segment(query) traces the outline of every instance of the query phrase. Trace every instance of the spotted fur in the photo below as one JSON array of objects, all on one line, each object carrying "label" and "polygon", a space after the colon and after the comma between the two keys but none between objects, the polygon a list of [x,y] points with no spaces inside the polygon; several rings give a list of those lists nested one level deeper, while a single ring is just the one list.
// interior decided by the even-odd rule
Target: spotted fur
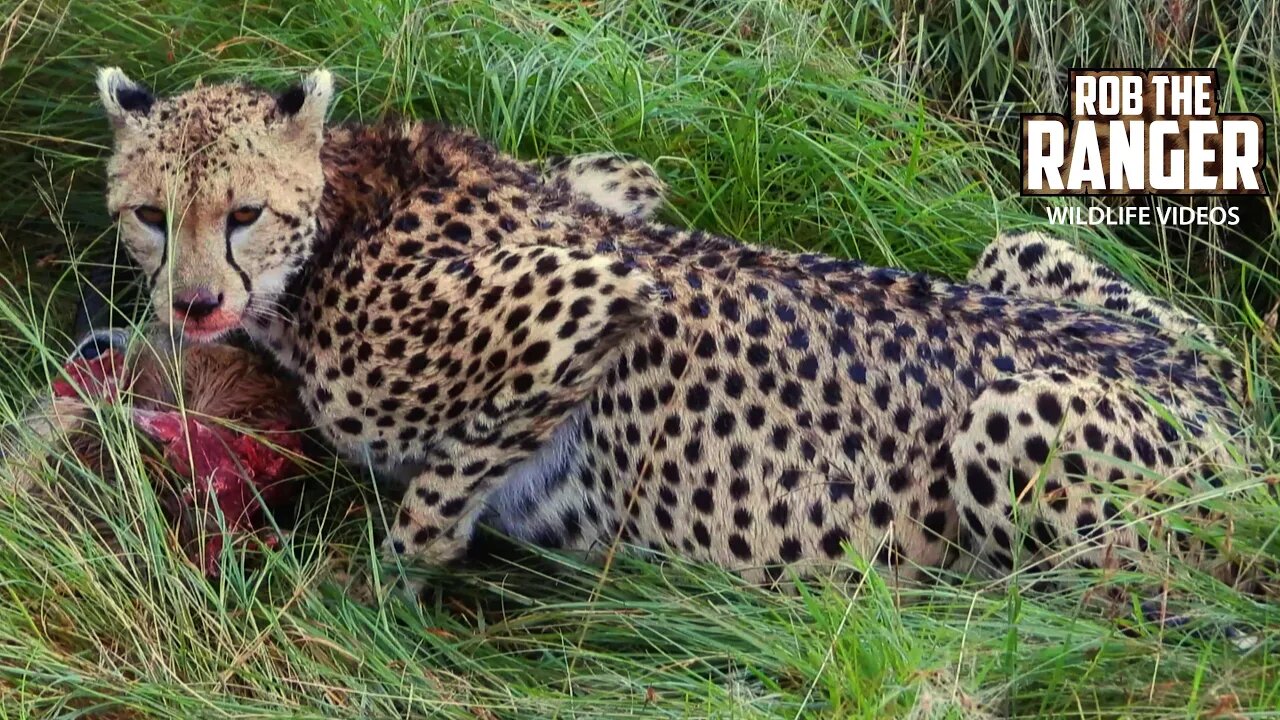
[{"label": "spotted fur", "polygon": [[564,181],[576,192],[606,209],[621,215],[642,218],[651,218],[662,203],[665,185],[647,162],[618,154],[605,152],[555,158],[550,162],[546,176],[549,182]]},{"label": "spotted fur", "polygon": [[[972,538],[986,564],[1007,570],[1024,551],[1034,559],[1098,565],[1144,547],[1105,486],[1109,482],[1149,500],[1164,497],[1147,478],[1168,475],[1237,421],[1221,380],[1236,377],[1230,360],[1132,316],[1035,297],[1034,267],[1024,269],[1016,294],[812,254],[794,254],[627,217],[592,201],[464,131],[424,123],[329,127],[296,183],[311,243],[255,232],[247,241],[260,256],[281,255],[292,271],[280,292],[251,276],[240,324],[300,379],[302,399],[317,426],[346,457],[410,480],[386,544],[395,553],[441,564],[463,554],[481,520],[546,546],[591,551],[625,542],[720,564],[762,581],[790,567],[809,572],[844,566],[849,549],[903,574],[946,563],[963,539]],[[225,136],[261,126],[289,132],[252,111],[272,96],[253,88],[223,85],[152,103],[118,132],[114,169],[141,155],[178,165],[189,148],[165,139],[183,125],[166,108],[220,116]],[[181,257],[213,257],[214,234],[182,227],[173,272],[216,290],[237,278],[227,267],[186,266]],[[232,146],[219,134],[217,161],[229,178],[280,174],[278,155]],[[112,198],[158,192],[118,170],[112,174]],[[1118,476],[1095,454],[1123,447],[1130,457]],[[328,100],[315,82],[288,106]],[[1086,538],[1092,549],[1058,559],[1063,544]],[[1214,454],[1202,454],[1204,471],[1212,475]]]},{"label": "spotted fur", "polygon": [[1162,333],[1216,345],[1216,337],[1212,330],[1189,314],[1165,301],[1146,295],[1121,279],[1115,272],[1082,254],[1065,241],[1036,232],[1003,233],[985,249],[966,278],[968,282],[1001,292],[1023,295],[1045,300],[1072,302],[1123,314],[1149,324]]}]

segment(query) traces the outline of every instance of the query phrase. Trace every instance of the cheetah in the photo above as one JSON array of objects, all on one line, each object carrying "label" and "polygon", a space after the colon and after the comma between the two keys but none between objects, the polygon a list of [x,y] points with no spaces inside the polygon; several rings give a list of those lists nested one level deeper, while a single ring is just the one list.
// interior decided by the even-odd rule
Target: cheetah
[{"label": "cheetah", "polygon": [[1131,502],[1169,499],[1170,486],[1213,482],[1240,421],[1230,390],[1239,378],[1229,358],[1105,297],[1144,297],[1113,278],[1080,278],[1079,303],[1039,289],[1059,270],[1043,263],[1067,246],[1001,237],[967,284],[815,254],[792,253],[654,222],[638,193],[607,207],[461,129],[430,123],[325,124],[334,81],[321,69],[280,94],[245,84],[209,85],[161,99],[114,68],[100,71],[97,87],[115,133],[106,200],[126,249],[148,276],[155,318],[185,342],[206,344],[240,328],[298,378],[301,401],[321,434],[344,456],[406,486],[384,543],[390,557],[443,566],[463,556],[483,523],[519,540],[586,554],[625,544],[724,566],[752,581],[775,582],[786,573],[845,572],[851,553],[908,580],[950,563],[963,543],[994,573],[1026,566],[1109,566],[1145,555],[1149,534],[1128,519]]}]

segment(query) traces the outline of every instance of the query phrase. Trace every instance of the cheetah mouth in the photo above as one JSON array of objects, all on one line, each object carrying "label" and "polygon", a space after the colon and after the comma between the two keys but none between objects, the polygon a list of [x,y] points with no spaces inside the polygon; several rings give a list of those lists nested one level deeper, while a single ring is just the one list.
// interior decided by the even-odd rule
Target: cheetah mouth
[{"label": "cheetah mouth", "polygon": [[222,313],[221,316],[199,321],[188,320],[177,324],[184,340],[199,344],[209,344],[217,341],[229,333],[241,327],[241,318]]}]

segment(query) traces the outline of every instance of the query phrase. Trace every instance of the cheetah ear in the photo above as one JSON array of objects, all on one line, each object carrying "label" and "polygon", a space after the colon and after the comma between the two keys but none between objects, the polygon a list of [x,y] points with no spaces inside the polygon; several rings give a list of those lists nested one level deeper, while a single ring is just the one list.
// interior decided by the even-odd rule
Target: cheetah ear
[{"label": "cheetah ear", "polygon": [[134,82],[118,67],[102,67],[97,72],[97,87],[108,118],[117,130],[123,128],[130,117],[141,117],[149,113],[155,101],[154,95],[143,86]]},{"label": "cheetah ear", "polygon": [[276,96],[277,109],[282,117],[303,136],[315,139],[316,143],[322,139],[325,119],[333,94],[333,78],[329,71],[317,68],[300,82]]}]

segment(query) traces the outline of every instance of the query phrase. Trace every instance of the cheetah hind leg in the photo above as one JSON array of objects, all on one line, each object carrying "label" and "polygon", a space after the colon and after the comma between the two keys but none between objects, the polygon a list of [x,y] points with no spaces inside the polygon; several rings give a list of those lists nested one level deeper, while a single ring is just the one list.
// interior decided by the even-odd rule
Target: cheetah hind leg
[{"label": "cheetah hind leg", "polygon": [[[1101,377],[1037,371],[997,380],[975,397],[950,443],[956,476],[954,494],[963,527],[982,570],[995,575],[1022,573],[1041,578],[1053,568],[1153,569],[1147,539],[1159,539],[1172,552],[1226,580],[1231,577],[1231,566],[1215,557],[1211,548],[1184,533],[1163,530],[1159,514],[1191,493],[1207,490],[1204,478],[1230,461],[1220,444],[1198,441],[1208,432],[1172,402],[1163,406],[1183,426],[1180,430],[1133,389]],[[1147,602],[1142,606],[1147,619],[1173,628],[1187,619],[1165,614],[1163,602]],[[1238,646],[1248,637],[1229,625],[1219,629]],[[1183,514],[1206,512],[1187,501]]]},{"label": "cheetah hind leg", "polygon": [[617,153],[603,152],[553,158],[548,163],[543,178],[549,184],[564,182],[570,191],[615,214],[642,219],[651,219],[662,204],[665,196],[666,186],[649,163]]},{"label": "cheetah hind leg", "polygon": [[985,248],[974,267],[967,275],[967,282],[1001,293],[1018,295],[1054,302],[1073,302],[1083,306],[1102,309],[1127,315],[1169,336],[1197,338],[1211,346],[1217,347],[1216,337],[1209,328],[1189,314],[1167,302],[1150,296],[1132,286],[1107,267],[1087,256],[1065,241],[1039,232],[1003,232]]}]

